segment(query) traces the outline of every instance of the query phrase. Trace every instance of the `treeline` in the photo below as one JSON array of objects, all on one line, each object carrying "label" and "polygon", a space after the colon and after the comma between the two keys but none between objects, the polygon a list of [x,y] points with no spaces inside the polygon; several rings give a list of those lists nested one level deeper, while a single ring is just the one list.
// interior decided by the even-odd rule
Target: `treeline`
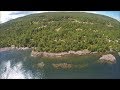
[{"label": "treeline", "polygon": [[36,51],[56,52],[68,51],[73,50],[75,51],[80,50],[87,49],[91,51],[105,52],[108,51],[120,51],[120,22],[119,22],[116,20],[106,16],[93,14],[72,12],[59,12],[53,13],[46,13],[36,14],[30,15],[13,20],[12,20],[0,25],[0,48],[3,47],[11,47],[9,46],[14,45],[17,47],[34,47]]}]

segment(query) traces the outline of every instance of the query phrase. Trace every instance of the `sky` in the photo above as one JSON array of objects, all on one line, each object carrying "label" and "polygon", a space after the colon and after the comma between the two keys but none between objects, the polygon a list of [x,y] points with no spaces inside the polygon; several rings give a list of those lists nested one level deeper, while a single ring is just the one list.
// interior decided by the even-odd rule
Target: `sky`
[{"label": "sky", "polygon": [[[3,23],[16,18],[15,18],[22,17],[22,16],[25,16],[30,14],[34,14],[34,13],[43,13],[43,12],[58,12],[58,11],[0,11],[0,23]],[[120,11],[79,11],[79,12],[95,13],[96,14],[106,15],[106,16],[112,17],[112,18],[117,19],[118,21],[120,21]],[[71,11],[66,11],[66,12],[71,12]],[[73,11],[74,12],[74,11]],[[77,11],[78,12],[78,11]]]}]

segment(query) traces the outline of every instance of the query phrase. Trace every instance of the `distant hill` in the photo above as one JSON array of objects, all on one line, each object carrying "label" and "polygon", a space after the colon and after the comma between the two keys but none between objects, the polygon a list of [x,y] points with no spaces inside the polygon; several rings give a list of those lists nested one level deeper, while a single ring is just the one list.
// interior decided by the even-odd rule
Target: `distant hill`
[{"label": "distant hill", "polygon": [[80,50],[87,49],[91,51],[105,52],[108,51],[120,51],[120,22],[114,19],[107,16],[94,14],[89,13],[75,12],[46,12],[48,13],[33,14],[22,17],[12,20],[9,21],[0,25],[0,47],[11,47],[9,46],[14,45],[17,47],[36,47],[37,52],[38,51],[55,52],[60,52],[73,50],[75,51]]}]

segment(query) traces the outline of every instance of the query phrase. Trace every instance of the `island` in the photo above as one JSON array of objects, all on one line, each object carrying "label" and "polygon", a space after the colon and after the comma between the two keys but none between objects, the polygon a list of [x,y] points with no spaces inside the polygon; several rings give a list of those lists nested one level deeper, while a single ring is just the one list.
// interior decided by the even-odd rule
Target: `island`
[{"label": "island", "polygon": [[[0,51],[15,49],[21,50],[21,46],[23,51],[25,49],[32,49],[31,56],[36,57],[36,56],[51,57],[59,57],[72,54],[78,55],[82,55],[100,53],[105,53],[118,52],[119,55],[120,49],[120,22],[112,18],[107,16],[89,13],[77,12],[45,12],[47,13],[43,13],[33,14],[29,15],[15,19],[2,24],[0,24]],[[4,48],[9,47],[6,49]]]}]

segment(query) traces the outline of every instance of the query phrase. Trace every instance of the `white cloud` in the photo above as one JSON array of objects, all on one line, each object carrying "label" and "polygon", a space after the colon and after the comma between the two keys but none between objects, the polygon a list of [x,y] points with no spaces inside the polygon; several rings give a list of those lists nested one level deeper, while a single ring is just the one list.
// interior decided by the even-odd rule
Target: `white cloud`
[{"label": "white cloud", "polygon": [[[0,18],[0,23],[3,23],[8,21],[12,19],[13,19],[24,16],[30,14],[37,13],[50,12],[63,12],[61,11],[0,11],[0,15],[1,13]],[[65,11],[68,12],[82,12],[93,13],[97,13],[94,11]]]},{"label": "white cloud", "polygon": [[24,16],[29,14],[38,13],[47,12],[45,11],[0,11],[0,23],[3,23],[8,21],[12,19],[13,19]]},{"label": "white cloud", "polygon": [[11,12],[5,11],[6,12],[0,11],[0,21],[1,23],[5,22],[11,18],[8,16]]}]

